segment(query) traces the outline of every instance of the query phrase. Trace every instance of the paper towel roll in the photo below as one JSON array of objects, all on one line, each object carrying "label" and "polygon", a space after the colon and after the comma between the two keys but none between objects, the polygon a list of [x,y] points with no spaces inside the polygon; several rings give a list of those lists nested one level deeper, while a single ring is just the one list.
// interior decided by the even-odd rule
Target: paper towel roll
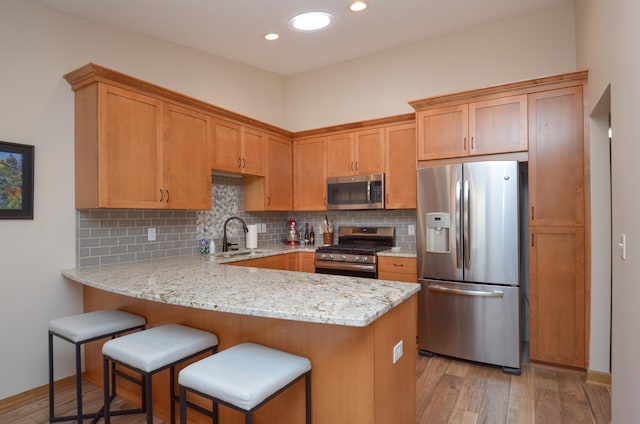
[{"label": "paper towel roll", "polygon": [[246,248],[252,249],[257,247],[258,238],[257,225],[247,225],[248,231],[246,235]]}]

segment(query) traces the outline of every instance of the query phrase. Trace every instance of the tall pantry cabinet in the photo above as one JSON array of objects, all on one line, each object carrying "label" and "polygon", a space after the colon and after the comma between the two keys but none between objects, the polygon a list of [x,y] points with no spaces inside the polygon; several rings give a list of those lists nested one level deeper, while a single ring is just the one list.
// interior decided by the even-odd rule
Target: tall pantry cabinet
[{"label": "tall pantry cabinet", "polygon": [[528,104],[529,114],[529,254],[530,265],[530,355],[532,360],[582,368],[586,368],[588,364],[586,327],[588,307],[588,296],[585,278],[585,165],[582,85],[529,94]]}]

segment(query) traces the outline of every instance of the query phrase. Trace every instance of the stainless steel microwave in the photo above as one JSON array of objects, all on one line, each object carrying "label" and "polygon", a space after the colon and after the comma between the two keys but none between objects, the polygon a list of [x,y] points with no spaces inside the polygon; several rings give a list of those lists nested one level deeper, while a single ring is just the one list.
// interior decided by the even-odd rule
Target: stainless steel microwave
[{"label": "stainless steel microwave", "polygon": [[342,210],[349,209],[353,210],[364,209],[384,209],[385,192],[384,183],[384,174],[372,174],[365,175],[329,178],[327,180],[327,209],[332,210]]}]

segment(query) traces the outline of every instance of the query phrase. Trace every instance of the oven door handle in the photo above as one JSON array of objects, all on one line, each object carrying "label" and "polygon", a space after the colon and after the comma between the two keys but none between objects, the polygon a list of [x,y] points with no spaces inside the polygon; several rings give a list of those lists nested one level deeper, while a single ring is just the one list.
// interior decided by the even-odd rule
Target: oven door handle
[{"label": "oven door handle", "polygon": [[316,269],[320,268],[340,270],[351,270],[366,271],[375,272],[376,266],[375,264],[355,264],[349,263],[347,266],[343,263],[338,263],[326,261],[316,261],[315,264]]}]

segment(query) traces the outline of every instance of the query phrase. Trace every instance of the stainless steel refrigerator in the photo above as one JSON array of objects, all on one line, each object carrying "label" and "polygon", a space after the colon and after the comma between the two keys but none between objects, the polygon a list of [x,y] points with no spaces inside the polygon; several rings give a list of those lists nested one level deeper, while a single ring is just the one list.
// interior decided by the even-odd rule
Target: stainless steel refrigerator
[{"label": "stainless steel refrigerator", "polygon": [[417,170],[417,252],[419,281],[422,286],[419,296],[419,348],[421,355],[434,353],[502,366],[505,372],[519,374],[520,368],[519,215],[519,180],[518,163],[514,161],[493,161],[464,163],[422,168]]}]

